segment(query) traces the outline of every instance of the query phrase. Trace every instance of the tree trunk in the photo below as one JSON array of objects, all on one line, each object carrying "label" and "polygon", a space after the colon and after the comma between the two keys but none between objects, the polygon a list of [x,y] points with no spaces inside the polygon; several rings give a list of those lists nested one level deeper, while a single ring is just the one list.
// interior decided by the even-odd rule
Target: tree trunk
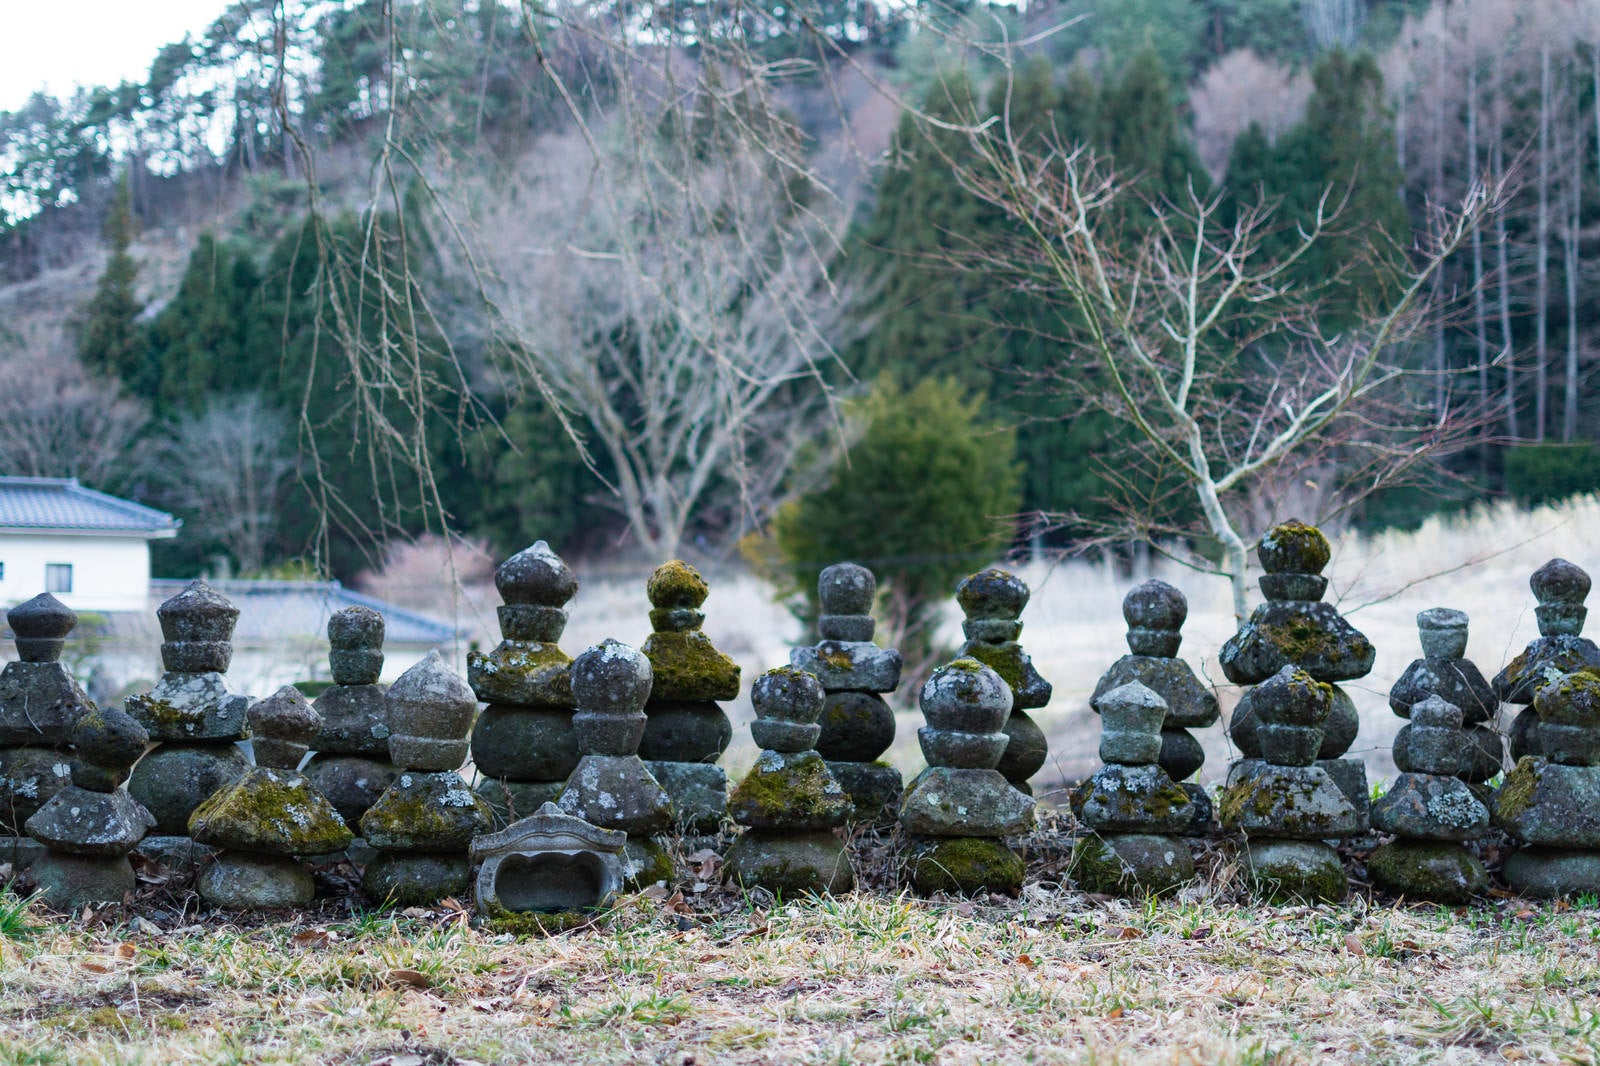
[{"label": "tree trunk", "polygon": [[[1520,421],[1517,406],[1516,365],[1511,313],[1507,222],[1504,211],[1498,211],[1495,218],[1496,238],[1498,307],[1505,380],[1504,399],[1507,437],[1512,440],[1520,440]],[[1504,77],[1501,59],[1497,54],[1495,63],[1496,73],[1496,128],[1491,141],[1492,168],[1497,180],[1504,177],[1503,117],[1504,113]]]},{"label": "tree trunk", "polygon": [[[1472,291],[1479,403],[1488,405],[1490,392],[1489,377],[1489,361],[1484,284],[1484,253],[1481,227],[1474,227],[1472,234]],[[1467,119],[1468,157],[1468,181],[1479,181],[1478,113],[1476,64],[1475,60],[1468,63]],[[1487,460],[1487,451],[1480,448],[1480,454]]]},{"label": "tree trunk", "polygon": [[1548,262],[1550,231],[1551,131],[1551,87],[1550,48],[1547,44],[1541,47],[1541,61],[1538,145],[1538,191],[1536,227],[1535,362],[1534,441],[1543,443],[1546,435],[1548,379],[1548,301],[1549,295]]},{"label": "tree trunk", "polygon": [[1562,428],[1562,442],[1571,443],[1576,439],[1578,402],[1578,306],[1579,235],[1581,220],[1583,169],[1586,145],[1580,109],[1575,105],[1572,110],[1572,129],[1570,169],[1566,202],[1566,222],[1563,243],[1563,263],[1566,285],[1567,313],[1567,336],[1563,385],[1564,393]]}]

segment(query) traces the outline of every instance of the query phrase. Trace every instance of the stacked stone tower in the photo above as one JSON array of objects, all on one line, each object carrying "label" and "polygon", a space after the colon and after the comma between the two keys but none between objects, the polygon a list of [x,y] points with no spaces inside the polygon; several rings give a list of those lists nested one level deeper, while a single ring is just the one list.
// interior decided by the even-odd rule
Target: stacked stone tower
[{"label": "stacked stone tower", "polygon": [[1246,838],[1246,867],[1257,884],[1268,896],[1334,902],[1348,894],[1348,883],[1337,852],[1325,841],[1359,834],[1368,828],[1365,813],[1350,799],[1317,757],[1324,744],[1323,727],[1330,715],[1333,688],[1297,667],[1287,664],[1253,690],[1256,746],[1261,758],[1236,769],[1220,803],[1222,825],[1242,832]]},{"label": "stacked stone tower", "polygon": [[902,777],[897,769],[880,760],[895,738],[895,717],[882,694],[894,691],[899,685],[902,662],[899,652],[871,643],[876,625],[870,613],[876,593],[876,578],[870,570],[850,562],[826,567],[819,576],[818,589],[822,613],[819,619],[820,644],[792,649],[790,664],[817,677],[827,694],[817,748],[835,778],[851,798],[854,821],[892,821],[901,800]]},{"label": "stacked stone tower", "polygon": [[1052,686],[1040,675],[1018,641],[1023,625],[1019,619],[1031,595],[1027,585],[1014,575],[998,568],[988,568],[965,579],[958,588],[957,600],[964,613],[963,632],[966,638],[957,655],[978,660],[998,673],[1012,691],[1013,705],[1003,731],[1009,739],[997,770],[1020,791],[1032,795],[1029,779],[1043,766],[1049,752],[1044,732],[1026,712],[1047,706],[1052,694]]},{"label": "stacked stone tower", "polygon": [[1126,638],[1130,653],[1118,659],[1098,681],[1089,704],[1098,711],[1099,701],[1111,691],[1134,682],[1154,691],[1166,705],[1166,715],[1161,725],[1158,765],[1172,781],[1180,783],[1189,798],[1192,821],[1185,833],[1202,833],[1211,825],[1212,803],[1203,786],[1189,781],[1204,764],[1204,750],[1189,730],[1214,724],[1220,715],[1217,699],[1177,654],[1182,641],[1181,628],[1187,617],[1187,601],[1179,589],[1159,580],[1149,580],[1129,591],[1121,607],[1128,629]]},{"label": "stacked stone tower", "polygon": [[312,874],[293,857],[340,852],[354,837],[331,802],[319,791],[309,775],[296,769],[325,724],[300,691],[288,685],[250,708],[249,719],[256,765],[201,805],[190,818],[189,831],[195,841],[222,849],[200,874],[196,889],[212,905],[227,909],[256,910],[307,906],[315,899]]},{"label": "stacked stone tower", "polygon": [[[1468,617],[1464,612],[1434,607],[1416,615],[1423,657],[1412,662],[1390,691],[1389,702],[1391,709],[1402,718],[1411,718],[1411,707],[1434,695],[1461,710],[1464,729],[1461,749],[1463,764],[1452,774],[1478,787],[1480,798],[1487,798],[1488,790],[1483,784],[1500,772],[1504,763],[1504,742],[1493,721],[1500,702],[1477,666],[1465,657],[1468,635]],[[1403,772],[1426,772],[1403,761],[1412,750],[1407,739],[1411,725],[1402,727],[1393,747],[1398,768]]]},{"label": "stacked stone tower", "polygon": [[670,798],[678,821],[693,830],[714,831],[727,810],[727,781],[724,769],[715,763],[732,739],[732,727],[727,715],[715,701],[738,698],[741,668],[714,647],[701,628],[705,616],[700,609],[709,593],[708,584],[692,566],[676,559],[660,566],[647,582],[653,632],[640,649],[651,662],[653,684],[645,710],[647,721],[638,752]]},{"label": "stacked stone tower", "polygon": [[1459,905],[1487,888],[1487,870],[1463,842],[1481,836],[1490,826],[1490,810],[1459,775],[1470,759],[1468,737],[1461,708],[1434,694],[1409,707],[1410,722],[1394,742],[1395,762],[1404,769],[1388,792],[1372,806],[1372,822],[1375,829],[1394,834],[1396,839],[1377,848],[1368,859],[1368,869],[1375,885],[1408,898]]},{"label": "stacked stone tower", "polygon": [[1587,612],[1584,602],[1591,588],[1591,579],[1585,570],[1559,557],[1541,566],[1530,578],[1530,586],[1538,602],[1535,611],[1540,634],[1493,679],[1492,688],[1497,700],[1525,707],[1513,721],[1508,736],[1511,758],[1518,761],[1526,756],[1545,754],[1538,748],[1540,718],[1532,705],[1539,689],[1564,674],[1582,671],[1600,671],[1600,647],[1581,635]]},{"label": "stacked stone tower", "polygon": [[[1259,581],[1266,600],[1221,650],[1219,659],[1226,678],[1236,684],[1255,686],[1290,665],[1304,670],[1312,679],[1329,685],[1329,711],[1321,726],[1322,743],[1315,760],[1338,784],[1365,821],[1370,803],[1364,764],[1358,759],[1342,758],[1356,739],[1360,720],[1353,702],[1337,683],[1361,678],[1371,671],[1376,653],[1370,641],[1347,622],[1332,605],[1321,602],[1329,581],[1320,574],[1330,559],[1329,543],[1317,528],[1292,520],[1267,531],[1256,548],[1265,573]],[[1234,765],[1230,783],[1264,755],[1257,733],[1253,694],[1247,691],[1233,713],[1229,726],[1230,736],[1247,761]]]},{"label": "stacked stone tower", "polygon": [[468,736],[478,704],[465,681],[449,670],[435,650],[400,676],[386,693],[390,756],[399,771],[396,780],[359,821],[363,837],[381,853],[364,867],[363,892],[376,901],[391,900],[402,905],[424,905],[464,893],[469,886],[469,848],[473,837],[492,828],[493,813],[457,772],[468,752]]},{"label": "stacked stone tower", "polygon": [[559,795],[580,756],[572,722],[573,704],[570,681],[571,659],[557,644],[569,617],[565,606],[577,592],[579,580],[543,540],[501,562],[495,573],[495,584],[505,603],[497,609],[503,641],[490,652],[468,654],[468,679],[478,698],[487,704],[472,733],[471,752],[481,780],[478,791],[502,824],[530,815]]},{"label": "stacked stone tower", "polygon": [[224,675],[232,658],[231,637],[239,611],[233,604],[199,579],[159,606],[157,613],[164,639],[161,654],[166,672],[150,693],[129,697],[125,709],[159,745],[138,763],[128,783],[128,791],[156,817],[155,835],[144,840],[139,851],[171,866],[192,863],[199,855],[187,834],[190,816],[207,798],[242,775],[251,765],[235,743],[248,735],[249,698],[229,691]]},{"label": "stacked stone tower", "polygon": [[907,863],[912,884],[918,893],[953,892],[968,894],[983,891],[1016,894],[1024,877],[1023,860],[1000,839],[1025,832],[1034,825],[1035,800],[1014,788],[997,770],[1008,741],[1002,731],[1011,707],[1011,692],[996,672],[974,659],[959,659],[935,672],[922,689],[920,703],[927,724],[917,734],[929,767],[906,788],[899,823],[912,837]]},{"label": "stacked stone tower", "polygon": [[91,708],[80,716],[72,729],[73,755],[70,784],[51,797],[27,822],[27,832],[48,850],[33,862],[30,872],[48,905],[69,912],[90,903],[121,902],[137,885],[129,855],[155,820],[122,786],[136,760],[143,754],[148,738],[145,730],[119,708]]},{"label": "stacked stone tower", "polygon": [[378,683],[383,664],[384,617],[376,611],[358,604],[331,614],[327,628],[330,645],[329,661],[333,684],[318,695],[313,706],[322,724],[312,747],[317,753],[304,768],[315,788],[331,802],[347,826],[354,826],[393,782],[398,772],[388,757],[388,727],[384,699],[386,687]]},{"label": "stacked stone tower", "polygon": [[60,659],[67,636],[77,624],[77,614],[47,592],[9,609],[7,616],[20,660],[6,664],[0,674],[0,860],[21,869],[40,850],[24,832],[24,825],[55,795],[71,783],[70,760],[66,753],[76,721],[94,706]]},{"label": "stacked stone tower", "polygon": [[767,671],[752,686],[752,700],[757,718],[751,725],[751,734],[762,750],[755,764],[728,800],[730,812],[738,823],[749,828],[726,853],[726,876],[748,888],[761,887],[789,898],[805,892],[847,893],[854,885],[853,869],[844,845],[832,830],[843,824],[852,809],[850,801],[815,748],[821,729],[817,723],[827,696],[818,681],[808,673],[789,667]]},{"label": "stacked stone tower", "polygon": [[1508,858],[1502,870],[1508,885],[1524,895],[1544,897],[1600,893],[1600,674],[1583,671],[1563,675],[1537,689],[1532,710],[1538,717],[1535,741],[1539,755],[1524,755],[1506,778],[1496,797],[1495,821],[1508,832],[1528,845]]},{"label": "stacked stone tower", "polygon": [[640,651],[610,638],[580,655],[572,666],[572,690],[577,710],[573,718],[583,756],[556,803],[562,811],[600,827],[628,833],[623,872],[629,884],[641,887],[672,878],[673,865],[663,846],[652,837],[670,828],[674,817],[670,799],[637,753],[646,725],[645,707],[652,689],[651,663]]},{"label": "stacked stone tower", "polygon": [[1157,692],[1135,680],[1095,696],[1094,706],[1101,718],[1100,757],[1105,764],[1082,789],[1078,819],[1094,833],[1083,838],[1074,849],[1073,878],[1092,891],[1130,895],[1165,892],[1195,878],[1195,868],[1187,846],[1178,835],[1188,831],[1194,820],[1193,800],[1159,763],[1163,747],[1162,724],[1171,716],[1170,706]]}]

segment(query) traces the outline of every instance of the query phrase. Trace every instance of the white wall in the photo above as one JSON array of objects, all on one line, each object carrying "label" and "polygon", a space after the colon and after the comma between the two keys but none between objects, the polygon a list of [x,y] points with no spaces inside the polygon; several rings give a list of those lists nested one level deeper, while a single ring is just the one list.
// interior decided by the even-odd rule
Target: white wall
[{"label": "white wall", "polygon": [[73,566],[71,594],[56,593],[58,599],[76,611],[147,611],[150,575],[148,542],[141,537],[125,537],[0,533],[0,564],[4,564],[0,582],[0,607],[14,605],[46,591],[45,572],[46,563],[65,563]]}]

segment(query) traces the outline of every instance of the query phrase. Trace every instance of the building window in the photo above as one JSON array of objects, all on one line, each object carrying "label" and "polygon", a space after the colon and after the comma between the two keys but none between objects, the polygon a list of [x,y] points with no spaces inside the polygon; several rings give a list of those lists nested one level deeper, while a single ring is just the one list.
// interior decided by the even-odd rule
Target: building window
[{"label": "building window", "polygon": [[46,591],[50,593],[72,593],[72,574],[73,568],[71,564],[50,563],[45,566],[45,577]]},{"label": "building window", "polygon": [[4,565],[3,561],[0,561],[0,581],[4,581]]}]

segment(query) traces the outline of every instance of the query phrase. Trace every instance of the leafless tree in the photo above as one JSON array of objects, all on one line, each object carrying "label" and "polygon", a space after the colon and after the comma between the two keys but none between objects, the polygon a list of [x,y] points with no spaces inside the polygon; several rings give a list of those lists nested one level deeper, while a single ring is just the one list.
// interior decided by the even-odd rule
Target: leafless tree
[{"label": "leafless tree", "polygon": [[16,350],[0,361],[0,473],[17,476],[74,477],[96,489],[113,485],[129,472],[131,446],[148,422],[147,412],[137,400],[119,397],[117,384],[90,377],[76,357],[37,338],[24,339]]}]

